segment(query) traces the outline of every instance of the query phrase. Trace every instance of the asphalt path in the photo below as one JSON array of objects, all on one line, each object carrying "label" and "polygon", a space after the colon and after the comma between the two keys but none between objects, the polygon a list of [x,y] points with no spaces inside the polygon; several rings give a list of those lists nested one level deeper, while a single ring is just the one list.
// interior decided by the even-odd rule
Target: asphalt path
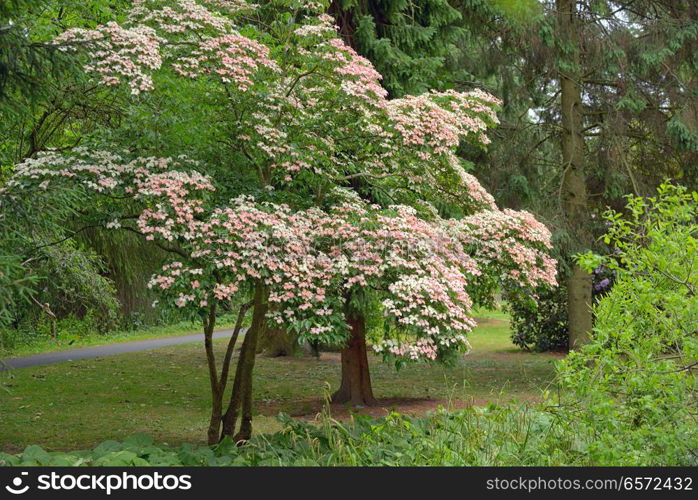
[{"label": "asphalt path", "polygon": [[[165,347],[198,342],[203,342],[203,333],[185,335],[147,340],[118,343],[88,347],[14,358],[0,361],[0,371],[15,369],[95,358],[128,353],[138,352]],[[232,336],[232,329],[214,332],[213,339],[226,338]]]}]

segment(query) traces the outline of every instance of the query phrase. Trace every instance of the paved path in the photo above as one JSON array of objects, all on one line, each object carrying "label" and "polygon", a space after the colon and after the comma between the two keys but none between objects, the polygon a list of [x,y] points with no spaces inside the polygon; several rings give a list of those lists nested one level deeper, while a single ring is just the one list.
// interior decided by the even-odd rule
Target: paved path
[{"label": "paved path", "polygon": [[[194,334],[139,341],[135,341],[96,346],[15,358],[0,361],[0,372],[9,368],[13,369],[94,358],[119,354],[144,351],[157,348],[203,341],[203,333]],[[215,331],[212,338],[227,338],[232,334],[232,330]]]}]

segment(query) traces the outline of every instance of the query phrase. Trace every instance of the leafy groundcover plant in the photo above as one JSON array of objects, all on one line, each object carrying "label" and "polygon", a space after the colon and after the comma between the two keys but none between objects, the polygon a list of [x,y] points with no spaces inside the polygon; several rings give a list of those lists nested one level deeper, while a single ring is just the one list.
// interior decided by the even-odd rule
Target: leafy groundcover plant
[{"label": "leafy groundcover plant", "polygon": [[325,413],[317,422],[308,422],[283,415],[278,416],[286,429],[275,434],[254,436],[245,446],[237,447],[228,439],[214,447],[154,445],[149,437],[140,435],[132,436],[122,442],[106,441],[92,450],[76,452],[48,452],[37,446],[29,446],[19,455],[0,454],[0,465],[105,466],[151,465],[160,466],[180,465],[195,466],[363,466],[472,465],[550,465],[587,464],[585,456],[574,450],[575,437],[561,426],[551,414],[518,406],[492,407],[454,411],[440,410],[425,418],[412,418],[395,413],[379,419],[360,416],[347,423],[337,422]]}]

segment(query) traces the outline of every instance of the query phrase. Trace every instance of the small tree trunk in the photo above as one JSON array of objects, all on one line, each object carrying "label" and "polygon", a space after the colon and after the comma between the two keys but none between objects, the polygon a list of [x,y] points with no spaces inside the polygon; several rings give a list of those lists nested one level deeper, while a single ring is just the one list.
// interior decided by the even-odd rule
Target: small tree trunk
[{"label": "small tree trunk", "polygon": [[[235,376],[232,388],[231,397],[225,413],[222,417],[222,427],[220,436],[220,440],[227,436],[232,438],[234,434],[235,430],[242,397],[241,390],[242,374],[242,363],[246,352],[245,347],[246,337],[243,343],[238,360]],[[250,333],[248,329],[247,336]]]},{"label": "small tree trunk", "polygon": [[49,318],[51,331],[51,336],[53,340],[57,340],[57,316],[53,312],[50,307],[49,303],[43,303],[39,302],[36,298],[30,295],[31,298],[41,309]]},{"label": "small tree trunk", "polygon": [[212,408],[210,421],[207,436],[209,445],[214,445],[219,442],[222,414],[222,394],[216,391],[212,393]]},{"label": "small tree trunk", "polygon": [[354,406],[371,406],[376,404],[371,385],[365,335],[365,318],[361,313],[347,312],[346,317],[351,333],[347,346],[341,351],[341,360],[342,372],[340,388],[331,396],[332,403],[348,403]]},{"label": "small tree trunk", "polygon": [[[266,326],[266,316],[268,305],[268,293],[264,285],[257,285],[254,297],[252,323],[245,336],[239,357],[232,389],[231,398],[227,409],[223,417],[223,423],[220,440],[227,436],[234,437],[235,441],[245,441],[251,437],[252,429],[252,374],[254,366],[257,344],[260,333]],[[235,436],[237,419],[242,408],[242,420],[240,432]]]},{"label": "small tree trunk", "polygon": [[242,386],[242,396],[241,421],[240,428],[234,439],[235,443],[240,443],[248,441],[252,435],[252,370],[254,363],[254,353],[252,353],[252,362],[247,364],[248,368],[244,370],[245,376]]},{"label": "small tree trunk", "polygon": [[217,443],[220,430],[222,409],[222,393],[217,371],[215,355],[213,348],[212,335],[215,328],[216,318],[216,303],[214,302],[209,307],[208,314],[203,318],[204,328],[204,342],[208,368],[212,399],[212,404],[211,415],[208,432],[208,441],[209,445]]},{"label": "small tree trunk", "polygon": [[252,374],[255,362],[256,354],[255,349],[259,331],[258,329],[250,328],[245,339],[238,364],[239,369],[236,375],[236,383],[239,377],[239,383],[237,389],[237,394],[234,394],[235,400],[233,407],[228,409],[233,411],[231,425],[227,427],[224,420],[224,432],[228,432],[231,437],[235,432],[235,424],[238,412],[241,412],[241,423],[238,432],[234,435],[233,440],[237,443],[246,441],[250,439],[252,434]]}]

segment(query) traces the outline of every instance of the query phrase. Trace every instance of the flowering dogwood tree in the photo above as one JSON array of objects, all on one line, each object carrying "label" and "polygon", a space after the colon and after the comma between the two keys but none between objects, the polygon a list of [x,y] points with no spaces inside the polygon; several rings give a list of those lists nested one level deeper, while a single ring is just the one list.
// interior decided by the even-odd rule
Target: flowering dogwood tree
[{"label": "flowering dogwood tree", "polygon": [[[397,205],[386,209],[366,203],[351,192],[341,189],[336,203],[328,212],[317,208],[292,212],[288,206],[256,202],[248,197],[237,198],[222,208],[205,202],[214,186],[183,159],[139,158],[129,162],[110,152],[92,152],[80,149],[71,154],[45,154],[19,165],[6,190],[78,188],[106,200],[109,216],[104,218],[105,204],[101,199],[95,214],[106,228],[134,230],[176,254],[150,283],[172,307],[189,309],[202,315],[212,394],[212,412],[208,440],[215,443],[221,435],[233,435],[240,408],[242,412],[242,426],[237,438],[244,438],[251,429],[250,379],[255,347],[246,341],[235,376],[231,401],[223,414],[223,399],[233,352],[245,312],[255,301],[264,305],[254,309],[251,331],[260,331],[268,321],[298,330],[303,339],[334,343],[348,341],[348,347],[342,352],[343,380],[333,399],[358,404],[374,403],[366,354],[365,318],[351,301],[359,294],[373,293],[380,297],[390,330],[383,341],[374,345],[375,351],[398,361],[434,360],[467,347],[467,334],[475,324],[469,313],[473,302],[468,291],[476,289],[484,269],[499,260],[498,272],[526,287],[554,284],[554,264],[541,249],[550,245],[547,230],[527,214],[509,213],[495,226],[486,214],[482,225],[470,219],[445,220],[432,213],[429,218],[419,217],[413,208]],[[254,289],[255,300],[242,306],[219,373],[211,341],[217,304],[239,296],[248,296]]]},{"label": "flowering dogwood tree", "polygon": [[[72,154],[39,156],[20,165],[9,189],[78,186],[106,200],[94,205],[96,222],[110,228],[136,231],[176,255],[150,283],[168,305],[202,315],[213,400],[209,442],[216,442],[222,434],[245,440],[251,435],[251,387],[257,338],[269,322],[297,331],[303,339],[348,344],[342,353],[342,383],[333,400],[361,405],[374,403],[366,354],[365,311],[356,305],[362,295],[376,295],[387,321],[387,337],[373,348],[386,357],[402,361],[435,360],[467,348],[467,334],[475,324],[470,313],[472,303],[493,292],[496,285],[532,288],[554,284],[554,264],[548,255],[551,234],[528,213],[499,210],[492,197],[464,167],[455,150],[464,142],[487,145],[486,129],[496,124],[497,99],[481,91],[462,92],[448,91],[388,100],[373,66],[341,41],[322,3],[283,1],[256,5],[240,0],[136,0],[126,23],[66,31],[55,40],[58,47],[84,59],[85,69],[108,87],[127,88],[133,95],[157,91],[159,74],[175,74],[183,81],[206,82],[208,91],[217,96],[228,117],[221,125],[230,148],[240,159],[235,168],[254,173],[265,201],[244,195],[228,198],[231,172],[209,165],[190,164],[184,159],[138,158],[129,161],[113,153],[76,150]],[[219,372],[211,341],[218,304],[236,297],[253,298],[242,307]],[[252,325],[246,333],[233,382],[232,396],[224,412],[223,398],[232,356],[244,315],[252,307]],[[436,201],[453,205],[466,217],[444,220],[432,207]],[[376,203],[377,192],[391,203]]]}]

